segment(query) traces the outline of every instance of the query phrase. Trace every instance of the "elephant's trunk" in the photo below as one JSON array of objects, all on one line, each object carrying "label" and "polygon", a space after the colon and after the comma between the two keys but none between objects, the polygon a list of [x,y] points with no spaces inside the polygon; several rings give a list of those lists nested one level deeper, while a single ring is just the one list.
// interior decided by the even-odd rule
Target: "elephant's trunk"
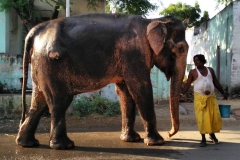
[{"label": "elephant's trunk", "polygon": [[174,67],[175,72],[171,78],[170,95],[170,101],[169,99],[170,107],[170,111],[172,126],[171,130],[168,133],[168,137],[170,137],[177,133],[179,129],[180,125],[179,124],[179,97],[183,80],[186,67],[186,56],[181,56],[177,57],[175,68]]}]

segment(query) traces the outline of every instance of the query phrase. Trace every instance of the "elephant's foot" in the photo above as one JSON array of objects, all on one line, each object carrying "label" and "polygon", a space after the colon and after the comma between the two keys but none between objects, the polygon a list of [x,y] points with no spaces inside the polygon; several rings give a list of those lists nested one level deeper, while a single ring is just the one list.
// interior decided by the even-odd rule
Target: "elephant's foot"
[{"label": "elephant's foot", "polygon": [[66,138],[63,139],[63,138],[59,140],[50,140],[50,147],[54,149],[61,150],[74,148],[75,146],[73,141],[71,141],[68,137]]},{"label": "elephant's foot", "polygon": [[16,141],[17,144],[24,147],[30,147],[39,146],[39,141],[37,139],[33,138],[25,138],[27,137],[23,138],[21,136],[17,136]]},{"label": "elephant's foot", "polygon": [[156,133],[148,133],[146,137],[144,139],[144,143],[148,145],[148,146],[157,145],[161,145],[165,143],[163,138],[162,138],[160,134],[159,135],[157,131]]},{"label": "elephant's foot", "polygon": [[141,140],[141,138],[139,134],[137,132],[133,131],[131,132],[122,132],[121,136],[120,137],[121,140],[127,142],[135,142]]}]

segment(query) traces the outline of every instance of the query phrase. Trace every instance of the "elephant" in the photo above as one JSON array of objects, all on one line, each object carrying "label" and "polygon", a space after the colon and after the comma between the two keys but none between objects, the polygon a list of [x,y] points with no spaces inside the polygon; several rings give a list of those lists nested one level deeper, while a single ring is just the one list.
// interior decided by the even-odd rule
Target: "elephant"
[{"label": "elephant", "polygon": [[[154,19],[149,19],[136,15],[115,14],[101,13],[90,13],[46,21],[35,26],[30,30],[25,39],[23,62],[22,107],[23,105],[22,115],[16,140],[17,144],[24,147],[38,146],[39,142],[35,137],[36,130],[42,115],[48,109],[51,115],[50,137],[49,144],[50,148],[55,149],[69,149],[75,147],[74,142],[67,136],[65,112],[72,101],[75,95],[100,89],[105,86],[111,83],[115,83],[115,91],[119,98],[122,121],[122,127],[120,139],[125,142],[133,142],[141,140],[140,136],[134,129],[136,110],[138,111],[142,121],[145,133],[143,140],[146,145],[160,145],[164,144],[164,138],[158,133],[153,97],[153,93],[150,75],[151,68],[155,65],[158,68],[165,74],[167,81],[171,80],[170,87],[170,112],[172,123],[172,127],[168,134],[169,138],[179,131],[179,102],[181,86],[186,68],[186,61],[188,50],[188,44],[185,39],[185,26],[182,21],[172,16],[162,17]],[[31,68],[32,88],[31,106],[27,109],[25,96],[28,77],[29,68]]]}]

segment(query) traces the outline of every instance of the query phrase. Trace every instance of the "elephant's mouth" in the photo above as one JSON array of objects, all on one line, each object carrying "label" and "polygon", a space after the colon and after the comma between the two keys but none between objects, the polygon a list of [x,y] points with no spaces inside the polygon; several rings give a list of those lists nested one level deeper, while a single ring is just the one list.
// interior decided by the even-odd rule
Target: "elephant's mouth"
[{"label": "elephant's mouth", "polygon": [[164,73],[167,80],[168,82],[170,80],[174,72],[174,70],[172,67],[171,69],[169,65],[169,68],[166,68],[166,66],[160,66],[156,64],[155,65]]},{"label": "elephant's mouth", "polygon": [[164,71],[167,81],[169,81],[170,80],[172,76],[174,71],[172,70],[174,69],[168,68],[170,69],[166,69],[165,72]]}]

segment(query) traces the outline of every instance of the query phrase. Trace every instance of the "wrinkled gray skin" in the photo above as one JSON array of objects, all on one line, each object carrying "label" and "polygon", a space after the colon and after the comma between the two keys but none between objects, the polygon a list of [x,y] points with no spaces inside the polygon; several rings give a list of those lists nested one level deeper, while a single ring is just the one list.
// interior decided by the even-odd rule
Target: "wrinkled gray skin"
[{"label": "wrinkled gray skin", "polygon": [[[168,132],[169,136],[174,135],[179,129],[178,97],[185,70],[188,45],[185,39],[185,29],[181,21],[173,17],[168,17],[156,19],[145,19],[139,16],[112,14],[91,14],[87,15],[81,15],[63,19],[58,19],[45,22],[34,27],[28,34],[25,41],[24,64],[24,72],[22,96],[23,96],[23,113],[19,131],[15,142],[21,146],[28,147],[39,145],[39,141],[35,139],[35,132],[40,119],[45,110],[49,109],[51,116],[50,147],[56,149],[68,149],[74,147],[74,142],[67,137],[65,119],[65,112],[73,99],[74,95],[99,89],[110,83],[116,83],[116,92],[119,96],[122,115],[122,131],[120,139],[127,142],[133,142],[141,139],[139,134],[134,130],[135,114],[135,108],[139,111],[146,134],[144,141],[147,145],[160,145],[164,143],[164,139],[159,134],[156,127],[156,118],[154,109],[152,87],[150,76],[150,70],[155,65],[165,73],[167,80],[171,79],[171,89],[170,102],[172,122],[172,129]],[[31,72],[33,87],[31,106],[28,113],[25,118],[26,107],[25,104],[25,94],[29,63],[31,63]]]}]

